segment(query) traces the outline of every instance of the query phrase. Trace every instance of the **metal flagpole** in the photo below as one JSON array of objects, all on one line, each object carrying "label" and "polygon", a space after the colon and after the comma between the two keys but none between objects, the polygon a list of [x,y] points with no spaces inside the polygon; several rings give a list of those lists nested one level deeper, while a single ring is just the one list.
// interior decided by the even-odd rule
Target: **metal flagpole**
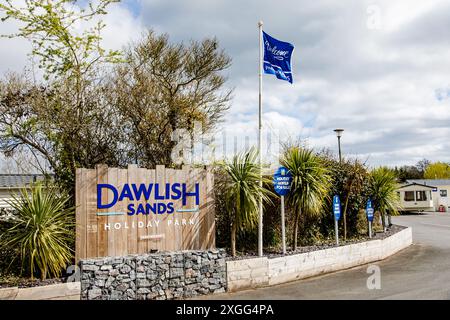
[{"label": "metal flagpole", "polygon": [[[259,21],[258,25],[259,29],[259,127],[258,144],[259,158],[260,176],[259,185],[262,189],[263,182],[262,184],[262,65],[263,61],[262,36],[262,30],[263,22]],[[263,257],[263,209],[262,198],[260,195],[259,202],[259,208],[258,231],[258,255]]]}]

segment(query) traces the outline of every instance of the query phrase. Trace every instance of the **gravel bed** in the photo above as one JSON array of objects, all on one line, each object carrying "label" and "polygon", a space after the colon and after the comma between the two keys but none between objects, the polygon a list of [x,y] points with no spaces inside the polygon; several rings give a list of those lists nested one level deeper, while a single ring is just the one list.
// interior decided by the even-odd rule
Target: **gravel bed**
[{"label": "gravel bed", "polygon": [[[376,240],[381,240],[393,235],[398,232],[406,228],[407,227],[396,225],[392,225],[385,233],[381,232],[376,232],[370,240],[369,236],[350,239],[344,242],[344,241],[340,239],[339,244],[340,246],[347,245],[369,241]],[[325,243],[320,243],[315,245],[298,247],[297,250],[293,251],[288,246],[286,255],[292,255],[304,253],[332,248],[336,247],[335,241],[330,241]],[[238,255],[235,257],[228,256],[227,259],[229,261],[240,260],[254,258],[258,258],[257,251],[247,251],[245,252],[238,252]],[[270,248],[264,250],[264,256],[269,258],[274,258],[278,257],[283,256],[280,248]]]}]

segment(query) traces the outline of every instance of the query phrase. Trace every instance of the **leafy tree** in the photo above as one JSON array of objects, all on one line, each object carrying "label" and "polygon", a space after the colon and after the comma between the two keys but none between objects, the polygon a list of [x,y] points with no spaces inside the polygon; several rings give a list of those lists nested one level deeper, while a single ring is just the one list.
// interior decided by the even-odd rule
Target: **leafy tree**
[{"label": "leafy tree", "polygon": [[30,41],[33,47],[32,55],[39,58],[41,68],[45,71],[47,80],[50,76],[69,77],[74,77],[76,85],[81,87],[81,79],[97,64],[104,62],[116,62],[120,57],[120,53],[116,51],[106,51],[101,45],[101,32],[105,25],[101,20],[96,22],[93,26],[84,30],[80,33],[76,29],[77,24],[88,24],[99,16],[107,14],[106,10],[109,5],[121,1],[115,0],[101,0],[88,2],[84,8],[76,4],[77,0],[27,0],[24,5],[12,0],[1,0],[0,5],[0,12],[4,14],[1,18],[2,21],[15,20],[22,24],[17,33],[3,36],[11,37],[21,37]]},{"label": "leafy tree", "polygon": [[[266,202],[270,201],[270,196],[274,194],[270,190],[259,185],[260,175],[260,168],[258,162],[258,152],[253,148],[248,151],[234,156],[230,162],[226,162],[222,164],[222,169],[227,173],[227,178],[221,186],[226,194],[226,198],[228,210],[231,216],[231,252],[234,257],[236,254],[236,235],[237,231],[247,228],[253,228],[257,221],[259,209],[259,201],[260,197]],[[267,184],[272,182],[269,178],[263,177],[263,182]]]},{"label": "leafy tree", "polygon": [[[333,157],[333,155],[327,152],[321,151],[319,155],[323,160],[330,172],[333,182],[329,194],[330,199],[336,194],[340,196],[342,203],[342,217],[343,233],[345,241],[350,236],[358,235],[367,231],[367,221],[365,217],[365,212],[362,216],[359,211],[364,210],[367,199],[368,181],[368,171],[366,165],[357,159],[345,159],[341,162]],[[332,217],[332,202],[327,203],[327,210],[330,218],[327,224],[324,224],[322,228],[324,234],[328,234],[327,230],[333,230],[334,224]]]},{"label": "leafy tree", "polygon": [[426,169],[425,168],[424,177],[426,179],[449,179],[450,177],[450,166],[448,163],[440,162],[436,162],[428,165]]},{"label": "leafy tree", "polygon": [[398,214],[399,202],[397,194],[397,190],[398,186],[396,176],[394,171],[386,167],[379,167],[371,171],[370,178],[370,189],[369,193],[374,205],[375,210],[379,210],[381,214],[383,229],[386,230],[386,224],[385,217],[387,213],[394,215]]},{"label": "leafy tree", "polygon": [[354,160],[354,162],[348,161],[343,164],[347,167],[345,171],[347,174],[344,179],[344,186],[343,190],[345,193],[345,198],[343,210],[344,238],[345,241],[347,238],[347,212],[350,198],[355,194],[361,193],[363,189],[364,185],[364,180],[366,177],[366,169],[358,160]]},{"label": "leafy tree", "polygon": [[12,1],[1,2],[0,13],[4,13],[3,20],[14,19],[23,24],[18,33],[8,36],[29,38],[33,45],[32,55],[39,58],[47,79],[43,81],[30,81],[28,76],[10,75],[0,82],[0,150],[10,156],[17,152],[29,152],[38,160],[45,160],[41,170],[54,173],[56,179],[70,194],[74,195],[75,167],[90,168],[101,162],[112,166],[122,166],[135,161],[144,166],[151,166],[161,163],[172,165],[171,152],[175,144],[172,140],[175,130],[185,128],[191,135],[194,122],[200,121],[205,132],[211,131],[228,108],[231,92],[222,87],[227,79],[220,73],[230,65],[230,58],[220,49],[215,39],[209,39],[199,42],[192,41],[189,45],[169,43],[167,35],[159,36],[149,31],[140,42],[130,45],[123,55],[116,51],[107,51],[101,47],[101,34],[104,24],[100,22],[80,33],[73,25],[77,23],[89,24],[105,14],[108,6],[117,1],[103,0],[87,4],[82,10],[76,1],[41,1],[26,1],[23,7]]},{"label": "leafy tree", "polygon": [[403,166],[399,168],[395,167],[394,171],[397,177],[400,182],[404,182],[409,179],[423,179],[423,171],[419,171],[421,170],[416,166]]},{"label": "leafy tree", "polygon": [[[120,150],[123,146],[120,141],[127,141],[123,136],[122,124],[117,112],[105,103],[105,99],[101,98],[102,88],[93,86],[85,87],[83,102],[78,107],[74,105],[74,97],[77,93],[70,81],[60,81],[58,85],[40,86],[20,76],[12,76],[0,83],[0,150],[11,157],[17,151],[29,151],[37,159],[44,159],[50,165],[50,170],[45,166],[41,167],[44,172],[53,172],[60,183],[69,193],[73,194],[75,171],[75,167],[92,167],[98,163],[106,163],[110,165],[116,165],[120,163]],[[80,111],[77,117],[75,110]]]},{"label": "leafy tree", "polygon": [[117,145],[120,139],[117,128],[119,124],[114,110],[107,106],[102,98],[101,77],[101,69],[106,63],[117,62],[121,59],[118,51],[107,51],[101,47],[101,32],[105,25],[100,19],[93,27],[80,31],[75,28],[75,24],[87,25],[106,13],[107,7],[115,0],[100,0],[95,2],[87,2],[84,9],[74,1],[65,0],[53,1],[44,0],[26,1],[23,5],[15,1],[5,0],[0,3],[1,21],[15,20],[21,25],[17,33],[5,36],[10,37],[21,37],[31,41],[33,49],[31,55],[38,58],[40,62],[39,67],[44,70],[45,81],[30,81],[27,77],[14,75],[8,77],[0,86],[0,148],[6,155],[11,155],[18,150],[28,150],[38,159],[45,159],[61,184],[73,194],[75,168],[79,166],[89,167],[100,162],[117,164]]},{"label": "leafy tree", "polygon": [[177,44],[170,43],[168,35],[157,35],[152,31],[148,31],[139,42],[130,45],[126,51],[126,62],[118,65],[115,69],[115,73],[110,82],[110,104],[116,106],[129,130],[129,136],[135,146],[140,146],[130,150],[132,157],[145,166],[153,166],[160,163],[172,164],[172,152],[176,143],[174,135],[177,129],[185,129],[191,141],[195,122],[201,124],[204,135],[210,132],[220,120],[229,106],[231,91],[224,88],[226,77],[220,73],[230,66],[231,60],[219,47],[216,39],[206,39],[200,42],[192,40],[188,45],[181,43]]},{"label": "leafy tree", "polygon": [[67,195],[59,193],[55,188],[47,187],[45,189],[39,184],[30,189],[22,189],[20,196],[15,196],[9,203],[15,210],[15,217],[9,222],[13,225],[0,236],[0,246],[7,248],[15,248],[19,249],[22,266],[22,270],[28,270],[32,279],[37,272],[43,280],[48,276],[53,276],[58,277],[72,259],[73,253],[69,245],[73,237],[74,215],[74,207],[68,207],[67,205],[70,199]]},{"label": "leafy tree", "polygon": [[287,198],[288,202],[294,211],[293,232],[293,249],[297,250],[299,216],[303,215],[317,218],[323,215],[323,207],[326,202],[331,184],[330,174],[329,170],[325,166],[322,159],[310,149],[295,147],[291,147],[284,152],[281,164],[291,172],[293,179],[291,186],[291,190]]},{"label": "leafy tree", "polygon": [[424,158],[425,159],[420,160],[415,166],[422,175],[422,177],[424,173],[427,168],[431,163],[431,161]]}]

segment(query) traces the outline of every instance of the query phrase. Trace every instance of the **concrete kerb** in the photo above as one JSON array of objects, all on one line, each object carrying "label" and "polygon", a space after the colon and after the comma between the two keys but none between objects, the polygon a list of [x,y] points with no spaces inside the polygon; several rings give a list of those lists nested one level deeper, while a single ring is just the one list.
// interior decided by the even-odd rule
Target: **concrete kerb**
[{"label": "concrete kerb", "polygon": [[327,273],[351,268],[384,259],[407,247],[412,244],[412,228],[405,228],[405,229],[389,237],[382,240],[374,240],[348,245],[305,253],[273,258],[264,257],[247,259],[226,262],[227,268],[227,287],[230,292],[279,284],[311,277]]},{"label": "concrete kerb", "polygon": [[65,283],[42,286],[23,288],[13,287],[0,289],[0,300],[69,300],[80,300],[80,295],[81,289],[80,282],[72,282],[68,283]]}]

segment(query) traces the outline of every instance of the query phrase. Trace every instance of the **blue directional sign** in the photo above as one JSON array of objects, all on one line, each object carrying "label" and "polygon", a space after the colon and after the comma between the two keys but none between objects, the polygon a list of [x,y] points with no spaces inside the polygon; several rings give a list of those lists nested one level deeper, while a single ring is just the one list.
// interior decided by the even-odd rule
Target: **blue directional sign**
[{"label": "blue directional sign", "polygon": [[333,198],[333,211],[336,222],[337,221],[340,219],[341,213],[341,208],[340,199],[338,195],[335,195]]},{"label": "blue directional sign", "polygon": [[289,193],[291,186],[292,180],[292,176],[288,169],[284,167],[279,167],[273,176],[273,181],[275,192],[282,196],[284,196]]},{"label": "blue directional sign", "polygon": [[367,202],[366,207],[366,214],[369,221],[372,222],[373,220],[374,215],[374,211],[372,203],[373,202],[369,199]]}]

